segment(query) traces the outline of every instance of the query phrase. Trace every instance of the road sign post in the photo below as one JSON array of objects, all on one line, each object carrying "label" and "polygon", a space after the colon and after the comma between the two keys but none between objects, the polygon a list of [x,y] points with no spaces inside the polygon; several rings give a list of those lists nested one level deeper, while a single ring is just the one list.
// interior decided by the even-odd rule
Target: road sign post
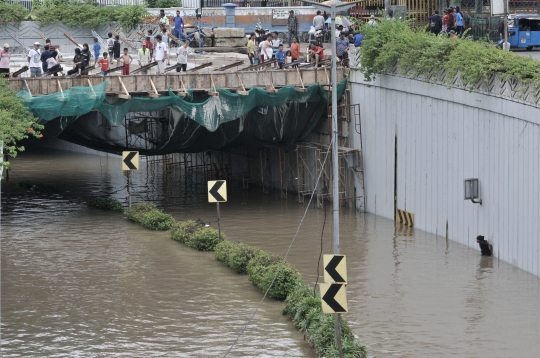
[{"label": "road sign post", "polygon": [[220,218],[220,210],[219,203],[228,201],[227,200],[226,180],[218,180],[216,181],[208,181],[208,202],[215,202],[217,206],[217,213],[218,233],[219,241],[221,241]]},{"label": "road sign post", "polygon": [[139,166],[139,151],[122,151],[122,170],[126,172],[127,181],[128,201],[128,207],[131,208],[131,170],[138,170]]}]

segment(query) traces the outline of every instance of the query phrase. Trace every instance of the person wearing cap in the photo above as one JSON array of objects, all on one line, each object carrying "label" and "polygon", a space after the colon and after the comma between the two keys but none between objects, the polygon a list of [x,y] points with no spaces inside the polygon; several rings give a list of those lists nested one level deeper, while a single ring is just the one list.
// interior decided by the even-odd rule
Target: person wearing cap
[{"label": "person wearing cap", "polygon": [[3,74],[9,75],[10,71],[9,67],[10,65],[10,58],[12,53],[9,51],[10,47],[9,44],[5,43],[1,52],[0,50],[0,76]]},{"label": "person wearing cap", "polygon": [[479,244],[481,252],[481,256],[493,256],[493,246],[486,240],[485,240],[484,236],[480,235],[478,235],[477,238],[477,243]]},{"label": "person wearing cap", "polygon": [[298,24],[298,20],[296,16],[294,14],[294,10],[290,10],[289,12],[289,16],[287,20],[288,38],[288,42],[289,48],[291,47],[292,39],[297,36]]},{"label": "person wearing cap", "polygon": [[368,20],[368,25],[372,26],[376,26],[377,25],[377,21],[375,20],[375,16],[373,15],[371,15],[370,18],[369,22]]},{"label": "person wearing cap", "polygon": [[184,23],[182,17],[180,16],[180,12],[178,9],[176,12],[176,16],[173,18],[174,22],[174,36],[178,39],[183,39],[183,33]]},{"label": "person wearing cap", "polygon": [[41,56],[40,45],[39,41],[34,43],[34,48],[29,51],[27,58],[28,59],[31,76],[32,77],[40,77],[42,74],[42,65],[40,60]]}]

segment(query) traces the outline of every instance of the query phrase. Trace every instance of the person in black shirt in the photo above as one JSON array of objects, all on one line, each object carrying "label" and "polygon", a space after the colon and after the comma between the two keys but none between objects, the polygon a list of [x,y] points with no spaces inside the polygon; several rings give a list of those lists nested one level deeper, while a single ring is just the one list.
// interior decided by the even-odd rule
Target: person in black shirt
[{"label": "person in black shirt", "polygon": [[442,20],[440,16],[439,15],[439,11],[435,10],[433,14],[429,17],[430,30],[432,34],[438,35],[440,32],[442,28]]},{"label": "person in black shirt", "polygon": [[43,73],[44,73],[48,71],[47,64],[47,59],[51,57],[51,52],[49,46],[50,45],[45,45],[44,48],[44,50],[41,55],[40,60],[42,61],[42,65]]},{"label": "person in black shirt", "polygon": [[493,256],[493,249],[492,244],[490,244],[486,239],[485,241],[484,236],[480,235],[478,236],[477,237],[477,243],[479,244],[481,251],[481,255],[484,256]]},{"label": "person in black shirt", "polygon": [[116,35],[113,47],[113,55],[114,59],[118,61],[120,57],[120,46],[119,35]]},{"label": "person in black shirt", "polygon": [[84,68],[83,55],[82,57],[80,48],[75,48],[75,55],[73,61],[73,69],[68,71],[67,74],[68,76],[77,73],[79,73],[79,75]]},{"label": "person in black shirt", "polygon": [[82,58],[83,58],[84,68],[88,67],[90,62],[90,58],[91,56],[88,44],[84,43],[86,44],[83,44],[83,48],[81,52]]}]

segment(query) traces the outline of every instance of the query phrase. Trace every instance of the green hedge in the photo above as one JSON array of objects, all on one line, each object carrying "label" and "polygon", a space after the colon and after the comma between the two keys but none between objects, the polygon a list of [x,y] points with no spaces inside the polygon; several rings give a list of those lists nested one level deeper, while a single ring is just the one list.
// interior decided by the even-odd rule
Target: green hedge
[{"label": "green hedge", "polygon": [[377,74],[383,74],[398,63],[402,72],[414,76],[420,76],[435,71],[448,70],[446,80],[450,81],[458,72],[465,86],[471,88],[481,79],[487,79],[490,74],[495,73],[505,80],[512,79],[517,79],[526,84],[533,84],[536,90],[540,90],[540,62],[529,57],[519,56],[511,52],[502,51],[489,44],[481,42],[475,42],[469,37],[459,38],[454,40],[445,36],[435,36],[422,29],[412,29],[407,22],[399,21],[383,21],[377,26],[365,26],[362,31],[365,35],[361,50],[361,70],[368,81],[373,79]]},{"label": "green hedge", "polygon": [[90,197],[85,200],[88,206],[99,208],[112,211],[123,212],[124,210],[123,204],[117,200],[113,198],[109,197]]},{"label": "green hedge", "polygon": [[278,299],[285,299],[288,294],[292,292],[298,283],[303,281],[298,271],[286,262],[282,264],[282,258],[276,255],[272,255],[267,252],[260,250],[248,263],[246,268],[250,281],[264,292],[266,292],[270,286],[275,275],[279,271],[273,284],[268,293],[270,297]]},{"label": "green hedge", "polygon": [[[302,283],[302,278],[298,271],[287,262],[282,263],[282,258],[261,249],[241,243],[236,243],[225,240],[218,243],[216,229],[203,228],[194,221],[176,222],[171,231],[172,238],[198,250],[214,250],[215,258],[234,270],[238,273],[247,273],[251,282],[265,292],[270,286],[278,270],[280,270],[273,284],[268,293],[269,296],[278,299],[286,299],[283,313],[289,316],[298,328],[307,334],[310,343],[316,352],[327,358],[340,357],[334,342],[334,316],[322,313],[320,296],[314,293],[312,288]],[[355,339],[355,338],[348,324],[342,318],[342,344],[344,356],[348,358],[366,358],[366,347]]]},{"label": "green hedge", "polygon": [[45,1],[41,4],[35,0],[34,4],[34,8],[30,16],[32,20],[41,22],[41,26],[61,22],[71,27],[80,28],[78,27],[87,26],[93,29],[100,25],[106,24],[112,21],[117,21],[124,30],[129,30],[135,27],[138,23],[142,22],[145,17],[150,15],[144,6],[136,5],[110,6],[100,7],[87,0],[84,4],[79,1],[59,0]]},{"label": "green hedge", "polygon": [[[171,235],[172,239],[183,243],[189,247],[201,251],[213,251],[215,247],[219,242],[219,234],[217,230],[210,227],[204,227],[200,224],[191,220],[183,222],[177,222],[172,226]],[[223,233],[221,238],[224,238]]]},{"label": "green hedge", "polygon": [[163,213],[159,210],[153,204],[149,203],[140,203],[132,206],[126,213],[129,219],[136,222],[149,229],[154,230],[158,230],[165,231],[170,229],[175,221],[171,215]]},{"label": "green hedge", "polygon": [[190,240],[190,239],[197,230],[200,229],[201,225],[192,220],[189,220],[184,222],[178,222],[174,223],[171,229],[171,235],[172,239],[184,243]]},{"label": "green hedge", "polygon": [[[311,345],[318,354],[328,358],[339,357],[339,353],[335,345],[334,330],[334,316],[330,314],[326,314],[322,313],[321,301],[319,293],[314,293],[313,288],[304,284],[298,284],[285,300],[285,306],[283,310],[283,314],[287,315],[300,330],[305,332]],[[344,357],[353,358],[363,358],[367,357],[365,345],[355,340],[355,338],[347,322],[341,318],[341,327],[342,345]]]}]

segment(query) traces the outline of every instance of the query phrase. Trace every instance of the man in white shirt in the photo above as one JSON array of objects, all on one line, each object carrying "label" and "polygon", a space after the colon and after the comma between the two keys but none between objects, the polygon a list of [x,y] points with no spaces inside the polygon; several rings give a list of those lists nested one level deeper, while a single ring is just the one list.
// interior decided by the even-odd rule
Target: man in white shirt
[{"label": "man in white shirt", "polygon": [[34,43],[34,47],[33,49],[29,51],[29,53],[27,57],[31,74],[31,77],[41,77],[42,73],[42,69],[41,71],[42,65],[40,60],[41,56],[40,45],[39,41]]},{"label": "man in white shirt", "polygon": [[165,73],[165,62],[168,56],[168,49],[166,44],[162,41],[162,36],[160,35],[155,36],[156,42],[156,46],[153,53],[153,57],[156,62],[157,60],[158,66],[158,71],[157,69],[158,74],[162,74]]},{"label": "man in white shirt", "polygon": [[324,26],[325,19],[324,18],[321,14],[321,11],[317,11],[316,15],[313,20],[313,26],[315,30],[315,31],[322,30]]},{"label": "man in white shirt", "polygon": [[188,42],[186,41],[178,48],[177,53],[177,64],[182,65],[176,68],[176,72],[180,72],[183,70],[185,73],[187,70],[187,63],[188,55],[192,53],[194,53],[188,45]]}]

